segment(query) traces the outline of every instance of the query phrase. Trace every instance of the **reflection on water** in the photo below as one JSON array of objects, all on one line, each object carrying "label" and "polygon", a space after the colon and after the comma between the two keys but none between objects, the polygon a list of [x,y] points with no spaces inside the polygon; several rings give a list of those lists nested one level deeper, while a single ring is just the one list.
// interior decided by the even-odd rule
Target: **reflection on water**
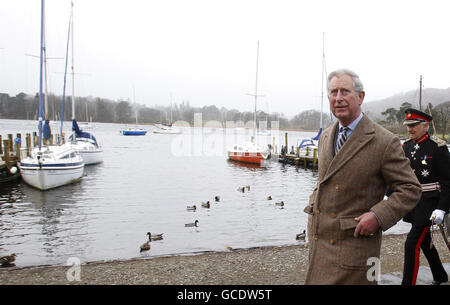
[{"label": "reflection on water", "polygon": [[[205,147],[214,147],[216,154],[197,153],[193,147],[197,140],[186,132],[181,135],[165,135],[149,133],[142,137],[124,137],[119,132],[124,125],[95,123],[94,135],[104,147],[104,164],[85,167],[85,176],[80,182],[44,192],[32,188],[19,181],[0,186],[0,255],[17,253],[17,266],[24,266],[48,264],[65,264],[68,257],[77,256],[82,262],[188,253],[203,251],[225,251],[227,246],[242,248],[260,246],[297,244],[295,236],[306,228],[307,217],[303,211],[317,180],[317,173],[272,161],[262,167],[225,160],[226,138],[222,133],[209,133],[202,138]],[[34,122],[7,120],[0,120],[1,126],[7,126],[2,133],[32,132],[36,129]],[[146,239],[149,232],[164,233],[164,240],[153,242],[151,251],[140,253],[139,247]],[[295,144],[304,134],[291,132],[289,136],[289,143]],[[181,145],[190,148],[195,154],[172,152]],[[199,220],[199,227],[185,227],[184,224]],[[210,200],[211,208],[202,208],[200,203]],[[237,188],[250,185],[250,191],[238,192]],[[187,211],[186,206],[197,204],[197,211]],[[276,205],[279,200],[286,204],[282,207]],[[220,196],[220,202],[214,201],[214,196]],[[223,151],[218,154],[218,146]],[[270,195],[274,200],[267,200]]]}]

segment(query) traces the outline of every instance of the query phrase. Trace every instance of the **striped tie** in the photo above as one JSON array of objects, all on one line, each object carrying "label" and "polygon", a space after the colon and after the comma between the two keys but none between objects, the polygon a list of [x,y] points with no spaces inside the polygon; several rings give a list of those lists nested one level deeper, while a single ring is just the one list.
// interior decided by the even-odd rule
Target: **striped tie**
[{"label": "striped tie", "polygon": [[335,151],[335,155],[336,155],[347,139],[347,133],[349,129],[348,127],[341,127],[341,135],[336,145]]}]

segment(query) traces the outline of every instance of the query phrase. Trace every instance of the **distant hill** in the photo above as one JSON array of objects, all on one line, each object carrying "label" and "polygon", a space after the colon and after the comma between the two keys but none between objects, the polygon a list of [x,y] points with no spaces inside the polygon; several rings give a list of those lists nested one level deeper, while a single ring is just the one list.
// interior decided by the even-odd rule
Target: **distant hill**
[{"label": "distant hill", "polygon": [[[405,93],[400,93],[384,99],[368,102],[363,102],[362,107],[363,111],[369,114],[373,118],[382,118],[384,117],[380,114],[389,108],[399,109],[402,103],[407,102],[413,105],[413,107],[419,108],[419,90],[413,90]],[[445,89],[427,88],[422,90],[422,110],[429,102],[435,107],[440,104],[450,100],[450,88]]]}]

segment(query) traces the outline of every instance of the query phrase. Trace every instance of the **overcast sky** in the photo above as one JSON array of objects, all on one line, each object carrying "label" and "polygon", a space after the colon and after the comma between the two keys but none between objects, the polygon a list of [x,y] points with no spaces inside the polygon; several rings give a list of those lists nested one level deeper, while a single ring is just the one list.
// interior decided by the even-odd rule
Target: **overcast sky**
[{"label": "overcast sky", "polygon": [[[265,95],[258,100],[258,109],[271,112],[281,112],[290,117],[307,109],[321,109],[322,33],[325,33],[326,72],[346,66],[359,74],[365,86],[367,102],[399,93],[418,89],[420,74],[425,88],[448,88],[450,68],[450,8],[446,1],[384,0],[373,1],[317,0],[312,1],[216,0],[74,0],[75,71],[80,73],[75,79],[75,95],[101,97],[114,100],[125,99],[133,100],[133,86],[137,103],[149,105],[169,105],[172,97],[173,104],[188,100],[191,106],[217,105],[249,112],[254,106],[252,97],[245,94],[255,91],[256,47],[260,41],[258,94]],[[0,5],[0,92],[15,95],[20,92],[33,94],[39,90],[39,59],[24,54],[39,54],[40,0],[3,0]],[[46,0],[47,49],[49,57],[64,57],[70,11],[70,0]],[[49,59],[49,90],[58,95],[62,94],[64,59]],[[324,112],[330,111],[325,97]]]}]

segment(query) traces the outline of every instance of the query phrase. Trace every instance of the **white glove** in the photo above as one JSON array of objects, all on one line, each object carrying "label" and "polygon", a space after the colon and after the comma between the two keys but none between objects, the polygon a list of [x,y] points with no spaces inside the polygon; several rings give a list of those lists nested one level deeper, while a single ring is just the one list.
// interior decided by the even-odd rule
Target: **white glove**
[{"label": "white glove", "polygon": [[432,221],[436,224],[440,224],[444,221],[443,220],[445,213],[444,211],[439,209],[435,209],[432,213],[430,220],[434,220]]}]

